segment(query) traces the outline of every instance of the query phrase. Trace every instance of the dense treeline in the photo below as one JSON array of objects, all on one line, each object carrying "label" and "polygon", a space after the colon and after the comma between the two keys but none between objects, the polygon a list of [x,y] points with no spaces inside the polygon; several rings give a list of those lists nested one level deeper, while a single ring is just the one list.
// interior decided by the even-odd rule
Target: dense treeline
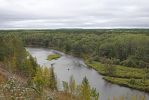
[{"label": "dense treeline", "polygon": [[0,61],[3,62],[3,67],[11,73],[13,73],[20,74],[20,75],[28,77],[29,76],[34,76],[36,70],[36,66],[37,68],[38,66],[34,58],[27,53],[25,49],[21,39],[17,36],[10,34],[6,34],[8,35],[0,35]]},{"label": "dense treeline", "polygon": [[[114,63],[117,64],[133,67],[145,67],[149,66],[149,30],[134,29],[123,30],[119,29],[113,30],[78,30],[67,30],[62,29],[58,30],[43,30],[17,31],[12,31],[11,33],[18,34],[21,36],[26,46],[37,46],[48,47],[65,51],[65,52],[70,53],[74,55],[86,58],[90,60],[101,61],[102,63],[103,59],[108,58],[113,59]],[[9,31],[4,31],[0,33],[10,33]]]}]

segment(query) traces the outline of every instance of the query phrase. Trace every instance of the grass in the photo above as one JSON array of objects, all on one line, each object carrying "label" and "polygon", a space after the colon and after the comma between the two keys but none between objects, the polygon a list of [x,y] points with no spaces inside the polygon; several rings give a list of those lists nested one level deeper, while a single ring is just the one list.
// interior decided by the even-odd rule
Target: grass
[{"label": "grass", "polygon": [[104,79],[112,83],[121,85],[122,86],[130,87],[131,88],[141,90],[148,92],[149,92],[149,80],[147,80],[144,82],[143,83],[142,79],[133,79],[121,78],[117,78],[113,77],[105,76]]},{"label": "grass", "polygon": [[[115,65],[115,73],[112,75],[110,75],[106,73],[106,70],[103,63],[102,65],[100,62],[92,61],[91,62],[85,61],[85,62],[89,67],[94,69],[99,73],[103,75],[104,75],[104,79],[112,83],[117,84],[128,87],[136,89],[141,90],[148,92],[149,92],[149,79],[146,79],[145,83],[142,82],[145,72],[145,70],[140,68],[124,67],[126,66]],[[133,84],[129,81],[133,81],[132,80],[134,81]]]},{"label": "grass", "polygon": [[[138,68],[124,67],[126,66],[115,65],[116,72],[115,70],[115,72],[113,76],[112,74],[113,77],[126,78],[135,78],[139,79],[143,77],[145,72],[144,71],[143,69]],[[106,70],[104,66],[104,64],[102,64],[99,62],[92,61],[92,62],[85,61],[85,62],[89,67],[93,68],[98,72],[103,75],[108,76],[106,72]]]},{"label": "grass", "polygon": [[51,56],[50,54],[47,58],[47,60],[51,61],[52,60],[57,59],[61,57],[61,55],[57,54],[52,54]]}]

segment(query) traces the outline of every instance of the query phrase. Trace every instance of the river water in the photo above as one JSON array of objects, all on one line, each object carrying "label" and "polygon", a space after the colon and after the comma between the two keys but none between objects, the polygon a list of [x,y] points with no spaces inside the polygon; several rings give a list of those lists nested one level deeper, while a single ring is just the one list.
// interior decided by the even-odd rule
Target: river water
[{"label": "river water", "polygon": [[[58,81],[58,85],[59,89],[62,89],[62,81],[67,81],[68,83],[70,78],[73,74],[74,79],[75,79],[77,84],[80,84],[83,78],[86,76],[89,81],[89,82],[91,86],[92,87],[96,88],[100,95],[100,100],[108,100],[108,98],[112,98],[115,97],[120,98],[118,97],[123,96],[127,99],[125,100],[131,100],[126,98],[130,98],[130,96],[136,96],[139,98],[136,100],[141,100],[139,99],[141,96],[145,96],[146,99],[144,100],[149,100],[149,94],[145,93],[144,92],[133,89],[132,89],[109,83],[102,79],[103,76],[99,74],[93,69],[91,69],[87,68],[82,59],[71,56],[55,50],[51,50],[43,48],[26,48],[33,57],[36,57],[37,61],[37,63],[44,67],[44,66],[49,67],[51,67],[51,64],[53,64],[54,70],[55,73]],[[48,55],[53,54],[55,53],[58,53],[62,55],[59,59],[50,61],[46,60]]]}]

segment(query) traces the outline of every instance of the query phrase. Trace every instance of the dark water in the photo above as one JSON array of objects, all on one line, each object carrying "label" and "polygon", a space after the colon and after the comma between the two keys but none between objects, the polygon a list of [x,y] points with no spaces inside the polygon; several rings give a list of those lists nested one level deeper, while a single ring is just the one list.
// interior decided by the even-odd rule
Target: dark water
[{"label": "dark water", "polygon": [[[27,49],[31,55],[37,58],[37,61],[39,65],[50,67],[52,63],[53,64],[54,70],[56,74],[57,80],[58,78],[58,83],[59,89],[62,89],[62,81],[69,81],[71,75],[72,76],[73,74],[75,81],[76,79],[76,83],[80,84],[82,80],[85,76],[87,77],[90,83],[91,87],[92,87],[96,88],[100,95],[100,100],[108,100],[109,96],[111,98],[115,97],[119,98],[120,96],[124,96],[125,98],[129,97],[133,95],[133,96],[137,96],[138,98],[141,96],[145,96],[146,100],[149,100],[149,94],[133,89],[128,88],[119,86],[120,85],[115,85],[105,81],[102,78],[103,76],[99,74],[94,70],[92,69],[88,69],[84,63],[83,60],[69,55],[67,55],[63,53],[58,51],[41,48],[27,48]],[[46,59],[48,55],[52,54],[54,53],[58,53],[62,54],[62,57],[56,60],[49,61],[47,60]],[[141,99],[136,99],[139,100]],[[126,99],[128,100],[130,99]]]}]

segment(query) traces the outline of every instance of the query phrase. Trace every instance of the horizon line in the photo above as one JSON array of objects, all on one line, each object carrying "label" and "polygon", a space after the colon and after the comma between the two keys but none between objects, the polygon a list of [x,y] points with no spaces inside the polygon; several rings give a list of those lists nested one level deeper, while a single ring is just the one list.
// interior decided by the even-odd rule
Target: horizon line
[{"label": "horizon line", "polygon": [[65,28],[0,28],[0,30],[59,30],[62,29],[67,30],[71,29],[69,30],[74,29],[83,29],[81,30],[86,29],[149,29],[149,27],[102,27],[88,28],[81,28],[75,27],[73,28],[67,27]]}]

